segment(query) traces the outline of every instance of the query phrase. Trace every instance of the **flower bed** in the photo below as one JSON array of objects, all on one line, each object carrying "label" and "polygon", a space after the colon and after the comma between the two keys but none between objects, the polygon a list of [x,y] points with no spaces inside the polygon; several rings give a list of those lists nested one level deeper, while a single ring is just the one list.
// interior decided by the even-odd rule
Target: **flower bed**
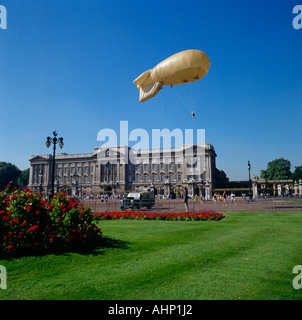
[{"label": "flower bed", "polygon": [[100,229],[94,224],[91,209],[82,207],[79,202],[73,199],[67,199],[65,194],[57,193],[53,198],[50,204],[42,198],[41,194],[35,194],[26,188],[22,191],[15,189],[11,190],[9,187],[4,191],[0,193],[0,253],[25,252],[52,250],[53,251],[69,248],[74,248],[80,245],[99,238],[102,234]]},{"label": "flower bed", "polygon": [[221,213],[216,212],[212,211],[206,211],[198,212],[200,211],[184,212],[175,212],[171,213],[167,212],[158,212],[136,211],[107,211],[103,212],[93,213],[93,218],[96,220],[101,220],[124,219],[149,220],[171,220],[176,221],[174,220],[187,221],[206,221],[210,220],[214,221],[218,221],[226,217]]}]

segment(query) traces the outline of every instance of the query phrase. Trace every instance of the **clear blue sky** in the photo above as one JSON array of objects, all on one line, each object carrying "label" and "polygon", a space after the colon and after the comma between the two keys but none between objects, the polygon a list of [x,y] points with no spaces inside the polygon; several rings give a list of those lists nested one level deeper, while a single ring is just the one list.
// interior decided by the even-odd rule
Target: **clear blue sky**
[{"label": "clear blue sky", "polygon": [[[268,161],[283,157],[291,161],[292,167],[302,165],[301,130],[302,100],[302,29],[296,31],[292,25],[294,5],[301,4],[296,0],[255,0],[251,1],[233,0],[156,0],[152,1],[58,0],[0,0],[0,4],[6,6],[8,15],[7,30],[0,29],[0,98],[1,113],[0,130],[0,160],[14,163],[21,169],[28,169],[30,155],[50,153],[45,144],[46,137],[56,129],[64,139],[65,145],[63,151],[69,153],[81,153],[92,152],[94,147],[100,145],[96,134],[104,128],[118,129],[121,120],[129,120],[129,129],[142,128],[151,134],[152,129],[205,129],[207,142],[213,144],[217,153],[217,167],[224,170],[231,180],[244,180],[248,179],[247,160],[251,162],[253,174],[260,175],[260,170],[266,168]],[[132,81],[138,76],[172,54],[187,49],[198,49],[204,51],[211,59],[211,66],[207,76],[195,83],[164,88],[152,99],[140,104],[138,99],[139,93]],[[197,114],[194,120],[190,114],[191,110]]]}]

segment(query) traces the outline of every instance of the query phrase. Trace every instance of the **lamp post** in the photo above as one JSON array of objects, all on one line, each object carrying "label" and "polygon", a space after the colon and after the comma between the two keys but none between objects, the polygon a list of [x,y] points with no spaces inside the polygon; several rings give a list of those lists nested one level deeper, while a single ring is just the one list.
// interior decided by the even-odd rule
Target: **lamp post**
[{"label": "lamp post", "polygon": [[48,136],[47,138],[46,145],[48,149],[53,143],[53,152],[52,171],[51,188],[51,192],[49,197],[49,201],[53,198],[54,194],[54,184],[55,166],[55,159],[56,145],[59,144],[60,148],[63,148],[64,145],[62,137],[58,138],[57,137],[57,131],[54,131],[53,134],[54,137],[52,138]]},{"label": "lamp post", "polygon": [[250,161],[248,161],[248,165],[249,179],[249,199],[252,200],[251,188],[251,184],[250,171],[251,168]]}]

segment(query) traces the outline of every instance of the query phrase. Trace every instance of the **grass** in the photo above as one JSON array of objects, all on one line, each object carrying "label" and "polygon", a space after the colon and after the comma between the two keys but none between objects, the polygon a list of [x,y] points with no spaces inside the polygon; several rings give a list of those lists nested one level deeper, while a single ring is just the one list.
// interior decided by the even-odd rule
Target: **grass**
[{"label": "grass", "polygon": [[53,299],[142,300],[171,300],[228,299],[237,300],[241,299],[260,300],[285,299],[289,300],[302,299],[302,290],[295,290],[291,284],[295,276],[292,272],[294,265],[302,265],[302,239],[301,235],[302,213],[256,212],[237,213],[226,213],[226,218],[218,222],[214,221],[199,222],[171,221],[118,220],[102,221],[99,224],[105,236],[102,245],[90,251],[79,253],[52,254],[41,256],[33,256],[0,260],[0,264],[7,268],[7,290],[0,290],[0,300],[32,299],[36,300]]}]

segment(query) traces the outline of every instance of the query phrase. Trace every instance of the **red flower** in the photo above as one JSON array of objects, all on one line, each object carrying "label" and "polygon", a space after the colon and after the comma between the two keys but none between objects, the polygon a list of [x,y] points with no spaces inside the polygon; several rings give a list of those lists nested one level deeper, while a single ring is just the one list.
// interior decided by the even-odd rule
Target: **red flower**
[{"label": "red flower", "polygon": [[61,211],[64,213],[68,210],[65,208]]},{"label": "red flower", "polygon": [[10,250],[11,249],[13,249],[13,245],[9,245],[7,248]]},{"label": "red flower", "polygon": [[22,226],[26,226],[27,224],[27,222],[25,220],[22,224]]},{"label": "red flower", "polygon": [[38,229],[39,228],[38,225],[35,225],[27,230],[28,232],[32,232]]}]

